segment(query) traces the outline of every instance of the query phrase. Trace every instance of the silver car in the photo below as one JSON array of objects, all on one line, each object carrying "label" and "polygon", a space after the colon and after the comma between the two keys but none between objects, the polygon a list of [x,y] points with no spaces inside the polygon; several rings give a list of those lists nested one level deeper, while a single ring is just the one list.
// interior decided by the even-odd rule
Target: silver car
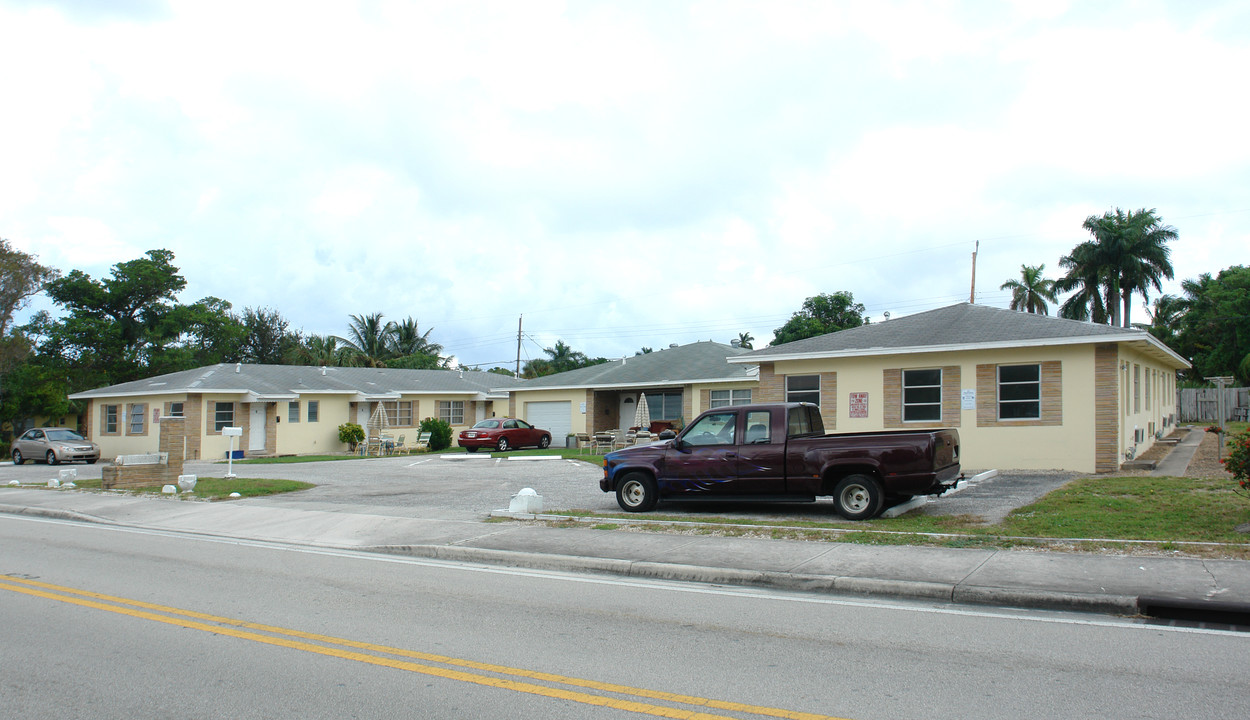
[{"label": "silver car", "polygon": [[34,428],[27,431],[13,442],[12,457],[14,465],[21,465],[27,460],[42,460],[51,466],[63,462],[84,461],[90,464],[96,463],[101,455],[99,447],[76,432],[65,428],[54,427],[50,428]]}]

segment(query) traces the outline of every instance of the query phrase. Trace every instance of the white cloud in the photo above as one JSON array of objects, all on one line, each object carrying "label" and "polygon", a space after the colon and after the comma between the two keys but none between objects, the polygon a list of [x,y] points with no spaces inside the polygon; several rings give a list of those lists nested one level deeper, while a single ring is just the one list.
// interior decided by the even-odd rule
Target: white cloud
[{"label": "white cloud", "polygon": [[973,244],[982,240],[977,272],[980,301],[1006,303],[997,286],[1030,263],[1057,275],[1059,258],[1085,237],[1080,222],[1113,207],[1153,207],[1182,231],[1173,258],[1181,278],[1245,262],[1250,222],[1242,69],[1249,66],[1245,8],[1233,2],[1203,6],[784,2],[570,3],[561,2],[185,3],[108,11],[0,1],[0,68],[0,90],[17,112],[0,113],[0,234],[63,269],[78,267],[97,275],[156,246],[174,250],[192,298],[215,294],[241,307],[272,306],[309,333],[343,332],[349,314],[413,315],[467,364],[513,358],[517,316],[525,314],[527,357],[562,338],[591,355],[620,356],[642,347],[751,333],[764,339],[812,294],[848,289],[874,314],[912,312],[967,299]]}]

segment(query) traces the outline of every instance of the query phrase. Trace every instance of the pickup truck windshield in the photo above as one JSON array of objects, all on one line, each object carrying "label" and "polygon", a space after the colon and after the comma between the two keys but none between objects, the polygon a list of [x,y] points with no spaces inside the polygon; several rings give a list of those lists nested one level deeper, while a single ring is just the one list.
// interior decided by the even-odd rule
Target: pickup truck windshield
[{"label": "pickup truck windshield", "polygon": [[731,412],[706,415],[699,419],[684,437],[686,442],[694,446],[725,445],[733,445],[736,420],[736,414]]}]

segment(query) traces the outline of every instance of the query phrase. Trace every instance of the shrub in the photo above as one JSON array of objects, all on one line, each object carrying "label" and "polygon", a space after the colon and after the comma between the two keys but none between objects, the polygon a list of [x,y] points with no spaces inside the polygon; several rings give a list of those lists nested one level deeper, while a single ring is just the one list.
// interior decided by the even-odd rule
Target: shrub
[{"label": "shrub", "polygon": [[358,424],[349,422],[340,425],[338,428],[338,437],[341,442],[348,444],[350,451],[355,451],[357,445],[365,439],[365,430]]},{"label": "shrub", "polygon": [[451,443],[452,429],[450,424],[440,419],[432,418],[427,418],[421,421],[420,428],[421,432],[430,432],[429,448],[434,451],[438,451],[450,447]]},{"label": "shrub", "polygon": [[1228,443],[1228,454],[1222,461],[1225,467],[1233,476],[1243,491],[1250,490],[1250,428],[1232,436]]}]

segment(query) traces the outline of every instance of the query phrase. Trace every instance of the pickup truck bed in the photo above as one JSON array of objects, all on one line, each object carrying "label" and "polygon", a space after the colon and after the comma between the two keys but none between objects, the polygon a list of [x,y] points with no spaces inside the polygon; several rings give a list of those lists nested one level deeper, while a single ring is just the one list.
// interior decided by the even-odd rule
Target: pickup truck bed
[{"label": "pickup truck bed", "polygon": [[916,495],[939,494],[952,487],[959,476],[959,440],[957,430],[893,431],[825,435],[818,408],[803,402],[724,407],[706,411],[676,436],[654,444],[623,449],[606,455],[601,490],[616,493],[619,505],[628,512],[651,511],[659,501],[690,500],[813,501],[819,496],[832,496],[838,512],[849,519],[867,519],[881,512],[888,498],[900,500]]}]

